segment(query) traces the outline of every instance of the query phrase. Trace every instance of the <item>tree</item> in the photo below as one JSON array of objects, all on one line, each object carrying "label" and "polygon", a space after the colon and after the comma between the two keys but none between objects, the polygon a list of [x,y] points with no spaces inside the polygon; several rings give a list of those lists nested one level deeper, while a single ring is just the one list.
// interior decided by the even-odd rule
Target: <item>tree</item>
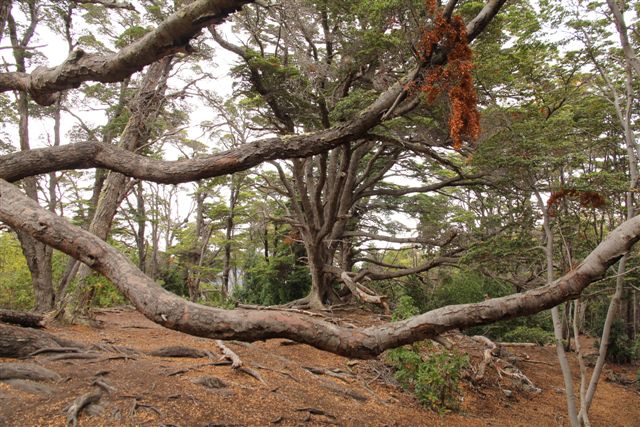
[{"label": "tree", "polygon": [[[451,43],[452,39],[472,41],[480,35],[504,4],[505,0],[489,0],[463,28],[460,19],[452,16],[458,1],[450,1],[441,9],[436,9],[436,3],[428,2],[427,13],[435,17],[430,31],[425,32],[426,47],[419,51],[405,75],[396,82],[389,84],[357,114],[345,121],[307,133],[266,137],[220,153],[172,162],[151,159],[111,145],[101,144],[74,144],[5,155],[0,163],[0,219],[16,230],[20,230],[82,261],[111,280],[143,314],[162,325],[200,336],[249,340],[284,337],[311,344],[319,348],[354,357],[372,357],[389,348],[437,335],[449,329],[483,324],[498,320],[535,313],[575,297],[592,282],[603,276],[607,268],[624,255],[640,236],[640,217],[631,218],[612,233],[576,268],[551,284],[521,293],[478,303],[440,308],[390,325],[360,329],[347,329],[301,314],[266,311],[228,311],[190,303],[162,289],[125,257],[96,236],[43,209],[8,182],[61,169],[100,167],[135,178],[166,183],[178,183],[237,172],[271,160],[309,157],[336,148],[349,152],[348,144],[358,144],[371,129],[409,107],[420,92],[435,96],[445,93],[450,102],[450,136],[456,145],[475,134],[473,113],[460,108],[461,97],[470,96],[468,78],[461,79],[461,87],[446,80],[447,71],[464,74],[466,43]],[[227,17],[249,1],[201,1],[193,2],[165,20],[156,28],[115,54],[101,55],[75,50],[64,64],[52,69],[40,68],[31,73],[15,72],[0,74],[0,90],[26,90],[38,102],[45,104],[55,102],[59,91],[71,88],[87,80],[119,81],[141,68],[187,47],[189,40],[202,29]]]}]

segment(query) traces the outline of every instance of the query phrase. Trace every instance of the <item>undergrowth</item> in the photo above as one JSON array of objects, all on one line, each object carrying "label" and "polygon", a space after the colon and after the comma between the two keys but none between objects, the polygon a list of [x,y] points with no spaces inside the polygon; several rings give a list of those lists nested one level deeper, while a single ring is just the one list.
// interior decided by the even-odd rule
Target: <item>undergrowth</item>
[{"label": "undergrowth", "polygon": [[[454,351],[437,353],[431,344],[423,342],[390,350],[387,355],[387,360],[395,370],[395,377],[404,389],[413,391],[423,405],[441,414],[458,409],[461,393],[460,382],[465,369],[469,366],[469,360],[467,356]],[[401,320],[416,314],[417,310],[413,304],[413,300],[408,296],[404,296],[399,299],[398,305],[393,314],[393,320]]]}]

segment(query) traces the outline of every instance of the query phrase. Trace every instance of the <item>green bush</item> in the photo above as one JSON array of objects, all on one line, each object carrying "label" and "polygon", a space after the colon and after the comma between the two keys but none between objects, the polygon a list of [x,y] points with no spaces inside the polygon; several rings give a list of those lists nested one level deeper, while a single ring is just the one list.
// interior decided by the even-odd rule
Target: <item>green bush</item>
[{"label": "green bush", "polygon": [[[468,357],[455,352],[451,353],[430,353],[424,359],[420,351],[425,344],[417,343],[412,345],[393,349],[388,352],[387,359],[395,370],[395,377],[404,388],[412,390],[420,400],[422,404],[442,414],[448,410],[456,410],[458,406],[458,398],[461,392],[459,384],[464,369],[468,367],[469,363]],[[402,320],[417,314],[418,310],[413,304],[413,300],[409,295],[405,295],[400,298],[392,316],[393,320]],[[426,350],[433,351],[432,347]]]},{"label": "green bush", "polygon": [[408,295],[404,295],[399,298],[395,309],[392,315],[392,321],[396,321],[406,319],[415,315],[419,314],[419,310],[414,304],[413,298]]},{"label": "green bush", "polygon": [[33,308],[34,304],[34,297],[31,280],[31,276],[24,257],[22,253],[19,241],[13,233],[0,232],[0,307],[9,309],[20,310],[27,310]]},{"label": "green bush", "polygon": [[404,388],[412,390],[419,399],[423,405],[442,414],[448,410],[457,410],[459,406],[459,397],[461,393],[460,382],[463,373],[470,363],[467,356],[455,352],[449,353],[433,353],[424,358],[420,354],[420,344],[409,347],[399,348],[389,351],[387,358],[395,370],[395,377]]},{"label": "green bush", "polygon": [[554,342],[554,334],[539,327],[518,326],[514,329],[504,334],[503,339],[508,342],[533,342],[542,345],[552,343]]},{"label": "green bush", "polygon": [[609,344],[607,354],[607,360],[611,362],[621,364],[630,363],[640,358],[639,350],[640,346],[639,340],[633,341],[628,337],[625,330],[623,321],[620,319],[616,319],[612,324],[609,339]]},{"label": "green bush", "polygon": [[246,273],[243,286],[234,288],[233,298],[243,303],[267,305],[283,304],[307,295],[311,286],[311,279],[307,265],[298,264],[295,254],[286,253],[281,255],[270,257],[268,261],[261,256],[257,256],[249,259],[245,268]]}]

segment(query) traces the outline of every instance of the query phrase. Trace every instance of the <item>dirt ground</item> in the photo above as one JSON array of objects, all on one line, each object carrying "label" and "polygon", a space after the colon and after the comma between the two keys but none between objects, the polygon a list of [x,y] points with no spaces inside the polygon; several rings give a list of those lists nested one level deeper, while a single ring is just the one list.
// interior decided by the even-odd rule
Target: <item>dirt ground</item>
[{"label": "dirt ground", "polygon": [[[129,347],[140,351],[135,355],[105,351],[87,359],[55,359],[60,353],[44,353],[19,362],[36,363],[58,373],[62,379],[46,384],[51,390],[39,392],[22,391],[15,386],[0,382],[0,426],[65,426],[67,409],[76,398],[94,389],[93,383],[97,378],[110,387],[90,415],[83,411],[78,419],[81,426],[300,426],[327,425],[356,426],[549,426],[568,425],[562,379],[552,347],[508,347],[511,357],[519,360],[517,365],[541,392],[523,388],[490,366],[483,382],[475,385],[465,380],[460,412],[441,415],[421,407],[417,399],[394,383],[392,372],[381,360],[365,361],[349,359],[283,340],[249,343],[225,342],[243,360],[246,372],[232,369],[229,365],[211,365],[219,359],[220,351],[212,340],[194,337],[159,327],[131,309],[102,310],[98,315],[99,328],[78,325],[47,328],[53,334],[90,345],[97,344]],[[590,415],[593,426],[640,426],[640,395],[634,384],[620,385],[635,378],[635,366],[607,366],[601,380]],[[157,357],[143,353],[167,346],[185,346],[208,351],[210,355],[200,358]],[[474,366],[479,364],[483,345],[457,335],[450,338],[457,348],[468,353]],[[351,323],[362,324],[380,320],[361,313],[349,319]],[[0,363],[17,361],[14,359],[0,359]],[[593,353],[591,342],[584,345]]]}]

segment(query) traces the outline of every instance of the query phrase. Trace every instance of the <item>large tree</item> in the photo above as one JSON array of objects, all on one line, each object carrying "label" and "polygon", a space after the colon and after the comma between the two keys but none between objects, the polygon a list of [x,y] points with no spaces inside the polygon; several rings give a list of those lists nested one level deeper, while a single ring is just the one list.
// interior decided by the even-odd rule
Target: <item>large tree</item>
[{"label": "large tree", "polygon": [[[283,122],[277,135],[256,140],[220,153],[175,161],[165,161],[148,158],[116,146],[99,143],[80,143],[10,154],[0,158],[0,219],[14,229],[25,233],[80,260],[112,281],[141,312],[157,323],[192,334],[209,337],[251,340],[285,336],[329,351],[356,357],[372,357],[389,348],[437,335],[449,329],[477,325],[537,312],[578,296],[585,287],[604,275],[608,267],[625,254],[640,236],[640,217],[632,218],[610,234],[579,266],[553,283],[522,293],[474,304],[445,307],[388,325],[362,329],[344,328],[300,313],[244,310],[229,311],[190,303],[162,289],[124,256],[95,235],[42,208],[9,182],[56,170],[100,167],[130,177],[162,183],[179,183],[238,172],[272,160],[299,159],[317,156],[315,160],[294,160],[293,170],[299,174],[321,170],[323,154],[334,149],[346,154],[354,152],[375,127],[411,110],[421,92],[433,103],[439,97],[448,101],[450,137],[458,148],[464,140],[476,135],[473,112],[466,107],[475,99],[468,75],[468,45],[482,33],[507,0],[490,0],[479,10],[474,10],[466,24],[455,13],[458,1],[451,0],[441,7],[437,2],[427,2],[425,26],[414,58],[402,68],[403,75],[382,84],[381,90],[356,113],[341,122],[324,124],[316,128]],[[185,6],[142,37],[114,54],[92,54],[76,48],[62,65],[52,68],[39,67],[30,73],[24,71],[0,73],[0,91],[15,90],[26,92],[38,103],[51,104],[59,98],[59,92],[76,87],[86,81],[116,82],[179,51],[190,51],[189,42],[204,28],[218,23],[251,1],[199,0]],[[380,158],[394,157],[394,149],[378,150]],[[403,190],[385,189],[391,195]],[[273,115],[279,110],[270,105]]]}]

